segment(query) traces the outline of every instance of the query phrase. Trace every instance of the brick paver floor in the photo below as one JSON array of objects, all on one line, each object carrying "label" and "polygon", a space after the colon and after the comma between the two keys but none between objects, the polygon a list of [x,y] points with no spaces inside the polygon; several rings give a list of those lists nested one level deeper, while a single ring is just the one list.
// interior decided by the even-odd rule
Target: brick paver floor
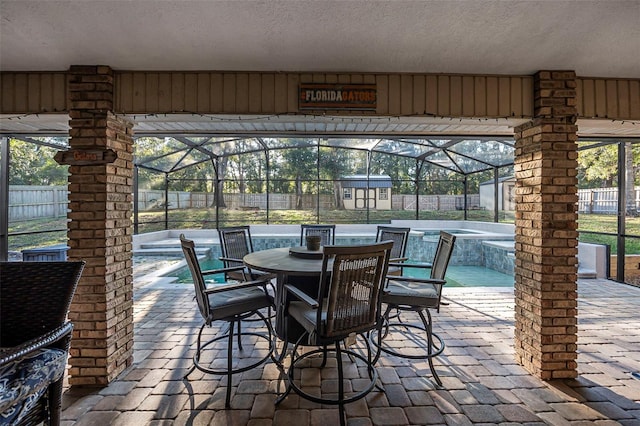
[{"label": "brick paver floor", "polygon": [[[640,372],[640,288],[603,280],[580,280],[579,285],[579,379],[545,382],[531,376],[514,361],[513,339],[514,289],[504,288],[445,288],[447,305],[434,315],[435,329],[446,341],[446,351],[434,362],[444,385],[439,390],[431,379],[428,364],[384,355],[377,366],[384,391],[375,390],[365,398],[346,406],[349,425],[418,425],[437,424],[460,425],[516,424],[537,425],[640,425],[640,379],[632,374]],[[276,394],[283,387],[277,367],[269,362],[234,379],[231,409],[224,409],[226,379],[195,371],[183,382],[182,377],[190,366],[200,319],[190,285],[138,285],[135,291],[135,340],[134,365],[104,389],[69,389],[64,398],[63,425],[261,425],[324,426],[338,424],[337,408],[313,403],[291,394],[278,407],[274,406]],[[335,359],[324,368],[311,361],[309,367],[302,370],[300,378],[306,390],[324,394],[335,392]],[[346,361],[347,388],[356,390],[365,383],[366,371]],[[265,348],[247,343],[241,357],[257,356]],[[391,334],[387,341],[398,348],[411,342],[399,334]]]}]

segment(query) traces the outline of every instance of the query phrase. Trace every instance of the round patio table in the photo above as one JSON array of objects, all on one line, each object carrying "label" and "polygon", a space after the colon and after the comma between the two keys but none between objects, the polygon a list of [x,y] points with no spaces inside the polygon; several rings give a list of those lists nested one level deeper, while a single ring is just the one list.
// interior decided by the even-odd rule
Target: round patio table
[{"label": "round patio table", "polygon": [[[322,252],[309,252],[299,247],[292,248],[284,247],[257,251],[246,255],[243,259],[246,266],[252,269],[276,274],[276,290],[275,299],[276,311],[275,332],[278,337],[288,343],[295,342],[303,331],[302,327],[294,321],[289,325],[285,318],[286,296],[284,289],[284,284],[290,284],[300,289],[312,297],[317,298],[319,277],[322,270]],[[297,251],[292,256],[291,250]],[[329,269],[331,266],[332,260],[330,260]]]}]

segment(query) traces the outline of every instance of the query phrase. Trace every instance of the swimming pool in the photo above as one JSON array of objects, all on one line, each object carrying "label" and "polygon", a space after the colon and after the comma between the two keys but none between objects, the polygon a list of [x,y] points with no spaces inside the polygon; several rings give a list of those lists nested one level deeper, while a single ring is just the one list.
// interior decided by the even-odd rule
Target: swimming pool
[{"label": "swimming pool", "polygon": [[[450,265],[447,270],[446,278],[447,280],[447,286],[454,287],[513,287],[514,283],[514,276],[497,271],[483,266],[463,265]],[[169,272],[164,276],[175,277],[175,283],[185,283],[190,284],[193,282],[190,272],[185,265],[173,271]],[[207,270],[222,268],[222,262],[208,257],[200,261],[201,270]],[[210,284],[220,283],[224,282],[224,278],[222,274],[205,276],[205,281]],[[428,270],[414,269],[412,273],[416,276],[428,276]]]},{"label": "swimming pool", "polygon": [[[513,286],[514,278],[514,240],[513,229],[508,227],[482,223],[477,224],[465,223],[461,227],[459,221],[420,221],[420,223],[392,223],[391,226],[411,227],[411,231],[407,245],[407,256],[415,262],[431,262],[435,254],[440,229],[453,234],[457,237],[447,275],[451,286]],[[298,225],[264,225],[252,227],[253,250],[257,251],[280,247],[290,247],[299,245],[300,233]],[[203,269],[215,269],[223,266],[217,259],[221,256],[217,236],[210,231],[204,230],[187,230],[188,237],[194,239],[203,256]],[[343,245],[365,244],[375,241],[376,225],[337,225],[336,244]],[[153,242],[158,251],[169,252],[173,246],[180,253],[178,236],[167,235],[165,240]],[[181,281],[190,282],[190,275],[187,268],[177,272],[170,270],[163,271],[160,276]],[[216,281],[223,281],[220,276]]]}]

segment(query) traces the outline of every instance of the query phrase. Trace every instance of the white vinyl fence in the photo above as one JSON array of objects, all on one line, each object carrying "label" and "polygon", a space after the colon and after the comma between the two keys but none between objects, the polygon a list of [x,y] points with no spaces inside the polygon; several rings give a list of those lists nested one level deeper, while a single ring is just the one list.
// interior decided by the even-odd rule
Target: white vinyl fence
[{"label": "white vinyl fence", "polygon": [[[618,204],[618,188],[600,188],[598,189],[582,189],[578,190],[578,209],[579,213],[608,214],[617,214]],[[640,187],[637,187],[633,190],[635,195],[633,200],[627,200],[627,206],[635,206],[635,211],[640,211]]]},{"label": "white vinyl fence", "polygon": [[9,188],[9,221],[16,221],[43,218],[58,218],[67,216],[68,192],[66,186],[39,186],[11,185]]},{"label": "white vinyl fence", "polygon": [[[67,216],[68,195],[66,186],[33,186],[11,185],[9,189],[9,221],[17,221],[44,218],[58,218]],[[460,195],[420,195],[417,200],[415,195],[400,194],[392,196],[392,209],[397,210],[415,210],[417,202],[421,211],[437,211],[462,210],[464,205],[464,197]],[[579,200],[578,206],[580,213],[617,214],[617,188],[603,188],[578,190]],[[179,209],[214,207],[215,198],[213,193],[168,191],[168,208],[172,210]],[[267,194],[223,194],[226,206],[233,209],[259,209],[263,210],[267,208]],[[138,207],[140,211],[165,209],[165,192],[161,190],[140,190],[138,196]],[[275,210],[294,209],[296,204],[295,194],[269,194],[269,208]],[[313,209],[317,207],[318,199],[317,195],[303,195],[302,200],[303,209]],[[329,195],[320,195],[319,200],[321,209],[331,209],[333,205],[333,197]],[[480,201],[479,193],[467,196],[467,207],[471,209],[478,208]],[[640,211],[640,186],[635,191],[635,208]]]}]

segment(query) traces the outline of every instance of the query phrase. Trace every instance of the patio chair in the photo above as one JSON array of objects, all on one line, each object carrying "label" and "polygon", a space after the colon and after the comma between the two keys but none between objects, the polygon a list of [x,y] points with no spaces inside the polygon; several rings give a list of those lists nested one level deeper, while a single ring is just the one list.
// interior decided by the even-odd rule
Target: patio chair
[{"label": "patio chair", "polygon": [[[442,383],[434,367],[433,358],[441,354],[445,347],[444,340],[432,331],[432,320],[430,309],[435,309],[439,312],[443,287],[446,283],[445,275],[454,247],[456,237],[451,234],[441,231],[432,265],[416,264],[402,264],[403,274],[411,268],[429,268],[431,272],[429,278],[412,277],[407,275],[397,276],[390,276],[380,298],[386,307],[383,315],[386,321],[384,336],[388,335],[389,329],[403,329],[407,333],[414,329],[425,333],[426,340],[413,333],[405,337],[404,341],[414,341],[418,346],[417,350],[413,348],[404,350],[387,345],[378,339],[372,340],[377,346],[380,342],[378,356],[382,352],[408,359],[427,359],[432,375],[437,384],[441,387]],[[422,325],[416,325],[401,321],[403,311],[411,311],[417,313],[421,319]],[[392,319],[389,314],[393,308],[401,314]]]},{"label": "patio chair", "polygon": [[254,252],[250,229],[249,225],[231,227],[219,228],[218,231],[222,255],[219,259],[223,262],[225,268],[232,268],[242,266],[244,268],[236,269],[232,269],[225,274],[226,280],[247,281],[259,278],[263,273],[256,271],[252,271],[245,267],[243,261],[244,255]]},{"label": "patio chair", "polygon": [[[303,327],[304,331],[295,343],[291,355],[291,361],[286,375],[288,384],[286,391],[275,402],[280,403],[292,390],[300,396],[313,402],[331,405],[338,405],[341,425],[345,425],[344,405],[365,397],[376,385],[377,375],[373,362],[374,358],[369,340],[365,337],[366,357],[361,353],[350,349],[342,349],[343,341],[365,334],[382,324],[380,296],[386,273],[392,242],[385,242],[368,245],[346,246],[324,246],[322,270],[318,283],[318,297],[314,299],[298,288],[286,283],[284,287],[290,298],[285,311],[289,321],[295,321]],[[337,396],[322,397],[304,391],[296,381],[300,378],[295,372],[300,362],[320,352],[323,356],[322,367],[325,363],[327,352],[335,352],[337,361],[338,383]],[[344,355],[348,355],[365,363],[370,383],[357,392],[347,396],[345,391],[342,361]],[[320,347],[299,354],[297,349],[301,345],[310,345]]]},{"label": "patio chair", "polygon": [[401,275],[402,271],[401,263],[406,261],[408,257],[405,257],[409,235],[411,228],[397,227],[392,227],[379,225],[377,228],[376,241],[380,242],[389,240],[393,241],[393,246],[391,252],[390,265],[388,271],[388,275]]},{"label": "patio chair", "polygon": [[300,245],[302,246],[305,245],[305,240],[306,236],[320,236],[321,240],[320,244],[323,246],[331,245],[335,244],[335,225],[321,224],[302,224],[301,227]]},{"label": "patio chair", "polygon": [[[230,405],[232,376],[254,368],[265,362],[273,354],[273,332],[270,319],[273,300],[267,291],[267,286],[271,277],[266,275],[261,279],[231,284],[221,284],[208,288],[203,277],[207,275],[241,271],[244,266],[238,266],[213,270],[202,271],[197,258],[194,242],[180,235],[181,246],[194,283],[195,295],[200,313],[204,320],[198,334],[196,352],[193,358],[193,365],[185,375],[185,379],[196,369],[213,375],[223,375],[227,377],[227,385],[225,405],[228,409]],[[213,365],[207,365],[201,361],[202,350],[223,339],[227,340],[226,368],[218,368]],[[253,362],[248,358],[243,361],[239,356],[238,352],[243,350],[242,339],[247,336],[253,336],[253,340],[260,339],[268,341],[268,349],[264,356]],[[228,329],[222,334],[218,334],[206,343],[202,343],[202,334],[205,326],[212,326],[215,321],[222,321],[228,323]],[[267,333],[242,331],[241,326],[242,321],[260,321],[267,327]],[[234,351],[234,330],[237,326],[238,351]],[[268,313],[265,315],[260,311],[266,308]]]},{"label": "patio chair", "polygon": [[0,396],[0,424],[23,425],[33,425],[43,423],[47,425],[59,425],[61,418],[61,405],[63,385],[73,325],[67,318],[69,307],[84,266],[84,261],[45,261],[39,262],[0,262],[0,269]]}]

